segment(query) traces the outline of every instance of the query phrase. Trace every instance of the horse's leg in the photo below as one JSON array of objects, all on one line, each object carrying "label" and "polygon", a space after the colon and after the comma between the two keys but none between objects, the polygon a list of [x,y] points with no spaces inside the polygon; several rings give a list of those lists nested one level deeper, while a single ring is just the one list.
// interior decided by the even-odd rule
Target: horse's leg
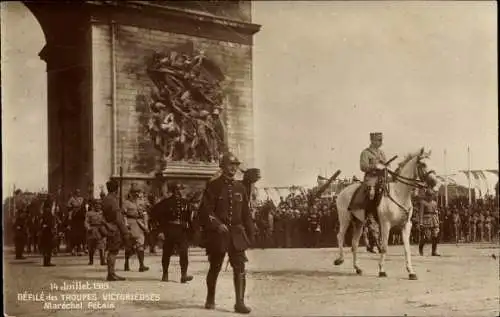
[{"label": "horse's leg", "polygon": [[409,279],[412,280],[417,280],[417,276],[414,271],[412,264],[411,257],[410,240],[409,242],[412,225],[411,221],[408,221],[404,226],[402,230],[402,236],[404,247],[405,260],[407,272],[409,273]]},{"label": "horse's leg", "polygon": [[391,225],[389,221],[383,221],[382,219],[381,224],[380,237],[381,241],[380,250],[379,273],[379,277],[386,277],[387,275],[384,268],[385,261],[388,245],[390,227]]},{"label": "horse's leg", "polygon": [[344,258],[343,247],[345,234],[349,226],[351,220],[351,216],[349,213],[349,211],[345,210],[343,215],[339,217],[339,231],[337,235],[337,238],[339,250],[339,256],[334,262],[335,265],[340,265],[344,262]]},{"label": "horse's leg", "polygon": [[360,275],[362,274],[362,271],[357,264],[357,251],[361,234],[362,234],[363,224],[362,222],[356,219],[353,223],[352,241],[351,246],[352,244],[353,265],[354,268],[357,274]]}]

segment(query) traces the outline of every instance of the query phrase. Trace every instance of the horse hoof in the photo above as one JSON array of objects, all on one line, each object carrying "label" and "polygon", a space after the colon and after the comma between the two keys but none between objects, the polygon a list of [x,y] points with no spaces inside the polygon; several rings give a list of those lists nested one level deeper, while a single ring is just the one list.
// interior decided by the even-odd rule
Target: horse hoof
[{"label": "horse hoof", "polygon": [[411,274],[409,274],[409,280],[418,280],[417,275],[413,273]]},{"label": "horse hoof", "polygon": [[337,259],[334,261],[334,265],[338,266],[339,265],[343,264],[344,260],[342,259]]},{"label": "horse hoof", "polygon": [[379,277],[387,277],[387,276],[386,272],[379,272]]},{"label": "horse hoof", "polygon": [[356,270],[356,274],[358,275],[362,275],[363,271],[361,269],[357,268]]}]

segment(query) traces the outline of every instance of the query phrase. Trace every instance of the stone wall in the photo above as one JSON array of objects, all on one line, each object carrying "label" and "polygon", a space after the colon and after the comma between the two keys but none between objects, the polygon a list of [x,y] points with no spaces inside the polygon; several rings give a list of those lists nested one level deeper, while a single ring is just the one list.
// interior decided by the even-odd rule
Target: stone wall
[{"label": "stone wall", "polygon": [[[160,27],[157,19],[148,19],[146,15],[141,16],[143,23],[129,16],[125,18],[107,16],[100,14],[93,18],[91,28],[93,99],[93,167],[95,190],[96,194],[110,176],[118,177],[121,165],[126,179],[143,183],[148,188],[155,173],[155,160],[160,154],[154,147],[145,127],[148,115],[148,97],[154,84],[146,73],[147,63],[155,52],[164,52],[191,41],[195,50],[203,50],[207,58],[216,63],[226,77],[227,90],[222,116],[228,139],[229,148],[248,166],[252,166],[254,161],[254,130],[252,96],[252,44],[247,35],[240,35],[228,26],[223,28],[230,36],[224,41],[220,28],[224,23],[219,22],[218,31],[211,36],[209,28],[196,31],[200,36],[192,35],[192,30],[183,34],[178,27],[171,31],[164,27]],[[226,18],[250,21],[250,3],[241,0],[238,5],[232,4],[233,8],[225,13],[234,12]],[[190,29],[195,24],[189,24]]]}]

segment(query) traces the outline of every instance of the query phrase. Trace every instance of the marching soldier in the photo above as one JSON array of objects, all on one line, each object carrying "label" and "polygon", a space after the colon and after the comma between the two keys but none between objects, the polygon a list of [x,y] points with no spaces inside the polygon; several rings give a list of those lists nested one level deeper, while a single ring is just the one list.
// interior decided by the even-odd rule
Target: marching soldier
[{"label": "marching soldier", "polygon": [[115,274],[115,270],[116,258],[122,245],[124,244],[128,244],[129,238],[129,233],[125,223],[125,220],[119,206],[118,190],[119,186],[118,182],[114,180],[109,180],[106,184],[108,195],[104,198],[102,203],[103,215],[105,221],[105,225],[107,233],[107,239],[106,244],[108,252],[107,259],[107,269],[108,273],[107,278],[108,281],[117,281],[124,280],[126,279]]},{"label": "marching soldier", "polygon": [[192,225],[192,213],[187,201],[182,194],[182,185],[173,181],[168,186],[168,190],[171,196],[162,200],[154,207],[153,214],[159,224],[159,230],[163,233],[164,237],[162,260],[162,266],[163,270],[162,281],[168,281],[168,274],[170,259],[173,254],[174,248],[176,248],[180,258],[181,274],[181,283],[185,283],[192,280],[193,276],[187,275],[188,265],[188,258],[189,236]]},{"label": "marching soldier", "polygon": [[245,253],[251,244],[253,237],[253,223],[249,207],[249,201],[242,183],[234,180],[234,176],[239,167],[240,161],[230,153],[226,153],[221,159],[222,175],[209,181],[205,190],[200,207],[200,217],[206,237],[205,247],[210,265],[206,280],[207,286],[206,309],[215,309],[215,294],[217,279],[223,263],[226,253],[228,253],[230,263],[233,269],[233,280],[235,289],[236,301],[234,308],[236,312],[246,314],[250,313],[251,309],[246,306],[244,302],[245,289],[246,285],[245,264],[248,260]]},{"label": "marching soldier", "polygon": [[423,255],[423,249],[426,242],[430,240],[432,243],[432,256],[440,256],[437,252],[437,244],[439,236],[439,215],[437,207],[437,203],[434,199],[434,194],[431,190],[427,190],[425,194],[425,198],[420,204],[419,216],[420,220],[421,232],[421,236],[419,246],[419,252],[422,257]]},{"label": "marching soldier", "polygon": [[15,259],[20,260],[27,259],[23,255],[25,245],[27,241],[28,235],[28,230],[27,226],[28,220],[28,212],[25,210],[18,210],[16,213],[16,217],[14,223],[15,233],[14,231],[15,253]]},{"label": "marching soldier", "polygon": [[123,204],[123,210],[130,233],[134,243],[130,248],[126,248],[125,253],[125,260],[124,271],[130,271],[129,261],[130,257],[136,252],[139,262],[139,272],[144,272],[149,270],[149,267],[144,265],[145,251],[144,253],[145,243],[145,234],[149,231],[147,225],[148,223],[146,210],[143,209],[144,205],[140,202],[139,197],[140,190],[136,184],[132,184],[128,197]]},{"label": "marching soldier", "polygon": [[53,198],[50,194],[43,203],[42,210],[42,215],[40,223],[40,250],[42,254],[43,258],[43,266],[55,266],[51,262],[52,252],[54,248],[56,226],[55,209],[54,207],[55,203]]},{"label": "marching soldier", "polygon": [[[69,228],[67,228],[67,232],[68,238],[66,239],[69,246],[68,250],[69,249],[72,255],[81,255],[81,250],[83,239],[82,235],[83,235],[84,216],[82,212],[82,208],[84,203],[84,199],[81,195],[79,189],[76,189],[73,194],[70,198],[67,204],[67,209],[68,215],[67,217]],[[75,247],[77,252],[75,254]]]},{"label": "marching soldier", "polygon": [[89,209],[86,213],[85,218],[85,224],[87,240],[89,260],[89,265],[93,265],[94,261],[94,255],[96,250],[98,250],[100,259],[100,265],[106,265],[104,253],[105,249],[105,236],[103,235],[104,231],[103,232],[104,221],[102,213],[102,206],[100,201],[93,200],[91,204],[89,205]]},{"label": "marching soldier", "polygon": [[148,201],[147,210],[149,223],[148,224],[149,232],[147,236],[147,242],[149,246],[150,253],[152,254],[156,254],[156,248],[159,238],[158,240],[159,230],[159,225],[153,214],[153,207],[156,203],[156,199],[154,194],[150,193],[147,197]]}]

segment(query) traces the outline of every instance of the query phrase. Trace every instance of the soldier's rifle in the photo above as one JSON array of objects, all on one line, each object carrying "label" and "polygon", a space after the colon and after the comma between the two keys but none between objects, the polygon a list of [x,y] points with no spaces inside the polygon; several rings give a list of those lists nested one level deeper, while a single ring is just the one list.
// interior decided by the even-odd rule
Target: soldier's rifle
[{"label": "soldier's rifle", "polygon": [[312,193],[308,199],[308,207],[311,209],[317,199],[321,197],[321,196],[336,178],[341,174],[341,170],[337,170],[328,180],[325,184],[322,185]]}]

